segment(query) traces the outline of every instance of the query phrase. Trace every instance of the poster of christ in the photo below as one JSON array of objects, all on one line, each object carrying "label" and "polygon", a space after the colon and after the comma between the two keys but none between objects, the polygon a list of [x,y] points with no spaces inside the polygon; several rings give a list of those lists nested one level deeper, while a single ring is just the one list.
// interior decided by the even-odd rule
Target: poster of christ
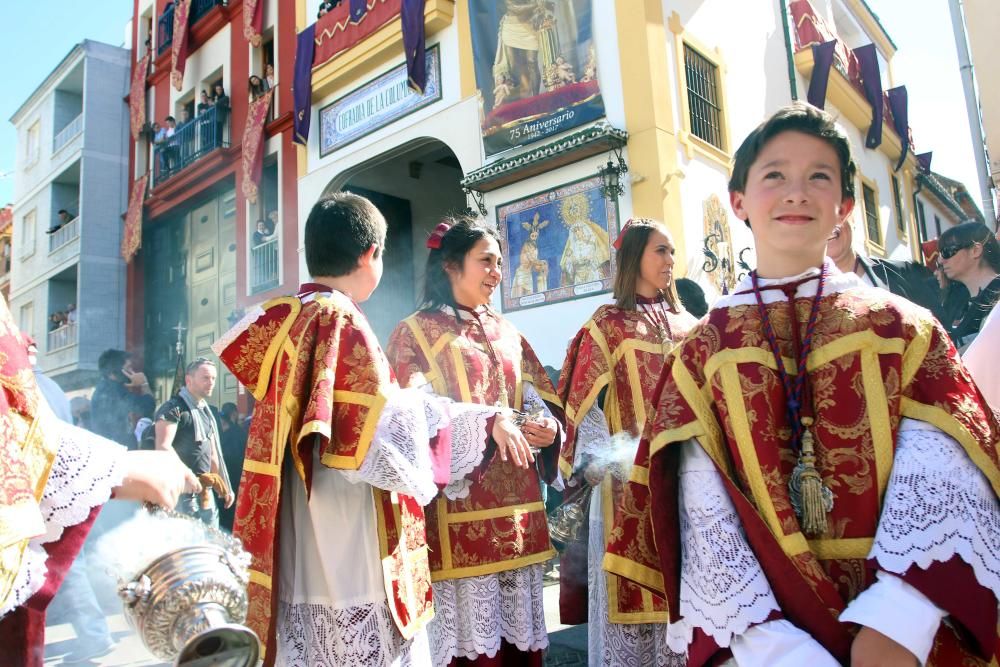
[{"label": "poster of christ", "polygon": [[593,36],[592,0],[469,0],[476,83],[480,93],[482,132],[486,155],[493,155],[534,142],[603,117],[604,109],[598,78],[597,56]]}]

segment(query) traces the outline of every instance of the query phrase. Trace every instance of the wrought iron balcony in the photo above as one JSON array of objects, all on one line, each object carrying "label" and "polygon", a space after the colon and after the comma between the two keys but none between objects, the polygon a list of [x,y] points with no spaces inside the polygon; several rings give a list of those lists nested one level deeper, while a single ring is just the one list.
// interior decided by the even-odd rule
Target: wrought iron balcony
[{"label": "wrought iron balcony", "polygon": [[[172,42],[174,22],[174,4],[171,4],[158,19],[157,36],[157,52],[158,56],[170,48]],[[189,26],[192,26],[216,6],[228,7],[228,0],[191,0],[191,5],[189,17]]]},{"label": "wrought iron balcony", "polygon": [[278,266],[279,258],[277,237],[251,247],[251,261],[250,265],[251,273],[251,295],[278,287]]},{"label": "wrought iron balcony", "polygon": [[176,128],[173,135],[157,140],[154,136],[154,187],[164,182],[201,158],[219,148],[229,148],[229,107],[212,107],[206,111]]}]

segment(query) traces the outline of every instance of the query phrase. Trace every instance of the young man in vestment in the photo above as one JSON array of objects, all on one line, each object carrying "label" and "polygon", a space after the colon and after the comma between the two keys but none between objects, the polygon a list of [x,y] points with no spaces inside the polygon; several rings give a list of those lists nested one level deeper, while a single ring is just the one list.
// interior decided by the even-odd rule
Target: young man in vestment
[{"label": "young man in vestment", "polygon": [[[521,428],[529,443],[540,450],[537,457],[486,456],[474,475],[447,487],[427,506],[427,524],[436,616],[429,626],[435,667],[541,667],[548,642],[542,596],[543,563],[553,557],[540,483],[557,480],[562,412],[552,384],[529,344],[513,325],[490,308],[493,293],[502,281],[502,258],[496,230],[473,218],[441,222],[427,241],[429,249],[422,308],[397,326],[391,337],[387,352],[401,384],[448,398],[524,413]],[[453,447],[466,436],[456,431],[452,440]]]},{"label": "young man in vestment", "polygon": [[[839,273],[823,255],[832,230],[853,213],[856,170],[848,141],[829,115],[805,104],[785,107],[755,130],[736,153],[730,186],[732,209],[754,232],[758,268],[729,295],[723,297],[671,356],[617,518],[604,567],[666,596],[670,609],[669,636],[676,650],[688,649],[690,665],[703,665],[730,655],[738,666],[986,665],[997,647],[997,601],[1000,590],[1000,476],[996,448],[1000,432],[944,330],[929,313],[892,294],[865,286],[855,275]],[[633,548],[635,542],[652,546],[655,558]]]},{"label": "young man in vestment", "polygon": [[[528,454],[528,444],[507,416],[492,408],[451,403],[418,391],[400,389],[373,332],[358,305],[369,297],[381,279],[387,222],[370,201],[351,193],[337,193],[316,203],[305,225],[305,260],[313,279],[294,296],[272,299],[256,309],[212,347],[257,401],[247,444],[234,530],[252,556],[248,624],[266,644],[265,664],[298,667],[430,665],[430,652],[424,627],[434,614],[422,504],[431,501],[439,488],[470,473],[493,444],[504,454]],[[452,441],[452,429],[462,431],[463,438]]]},{"label": "young man in vestment", "polygon": [[588,656],[590,665],[614,667],[621,665],[684,665],[684,655],[668,649],[666,600],[625,579],[602,570],[606,544],[610,537],[615,509],[621,501],[634,446],[652,410],[654,393],[667,356],[697,322],[682,306],[674,286],[674,246],[668,229],[661,223],[646,219],[629,219],[615,242],[617,269],[614,285],[615,303],[600,306],[571,341],[559,381],[558,394],[565,404],[568,434],[559,460],[565,476],[572,477],[571,484],[589,484],[595,488],[590,500],[587,578],[576,582],[565,567],[560,573],[561,620],[565,623],[588,622]]}]

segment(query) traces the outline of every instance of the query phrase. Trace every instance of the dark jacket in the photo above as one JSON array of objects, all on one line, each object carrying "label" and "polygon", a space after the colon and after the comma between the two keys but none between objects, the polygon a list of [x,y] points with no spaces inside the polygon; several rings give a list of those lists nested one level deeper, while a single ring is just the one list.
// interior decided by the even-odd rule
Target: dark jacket
[{"label": "dark jacket", "polygon": [[129,418],[129,412],[141,415],[152,414],[156,407],[154,398],[150,395],[138,395],[131,392],[120,382],[102,378],[98,383],[91,398],[91,431],[132,449],[138,448],[134,432],[134,427]]},{"label": "dark jacket", "polygon": [[940,291],[933,273],[926,266],[910,261],[896,261],[858,256],[858,265],[875,286],[885,289],[933,312],[939,308],[940,300]]}]

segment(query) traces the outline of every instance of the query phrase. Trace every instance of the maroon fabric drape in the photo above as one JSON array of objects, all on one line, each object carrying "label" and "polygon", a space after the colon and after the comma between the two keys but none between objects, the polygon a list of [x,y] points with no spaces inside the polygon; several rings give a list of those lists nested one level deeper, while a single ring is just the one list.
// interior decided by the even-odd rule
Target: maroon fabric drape
[{"label": "maroon fabric drape", "polygon": [[178,92],[182,89],[185,66],[188,53],[188,30],[190,7],[190,0],[177,0],[175,4],[172,41],[171,46],[171,83]]},{"label": "maroon fabric drape", "polygon": [[264,0],[244,0],[243,5],[243,14],[244,36],[253,47],[258,48],[262,42],[263,12]]},{"label": "maroon fabric drape", "polygon": [[262,171],[264,131],[273,94],[272,88],[251,103],[248,110],[242,143],[241,159],[242,163],[242,191],[246,199],[253,204],[257,203],[258,187]]},{"label": "maroon fabric drape", "polygon": [[130,129],[133,140],[137,140],[146,120],[146,78],[150,57],[149,50],[146,54],[136,65],[133,72],[129,96],[130,118]]},{"label": "maroon fabric drape", "polygon": [[136,180],[129,200],[129,204],[125,219],[125,224],[123,233],[121,251],[123,258],[128,264],[141,245],[141,233],[143,206],[148,178],[148,174]]}]

